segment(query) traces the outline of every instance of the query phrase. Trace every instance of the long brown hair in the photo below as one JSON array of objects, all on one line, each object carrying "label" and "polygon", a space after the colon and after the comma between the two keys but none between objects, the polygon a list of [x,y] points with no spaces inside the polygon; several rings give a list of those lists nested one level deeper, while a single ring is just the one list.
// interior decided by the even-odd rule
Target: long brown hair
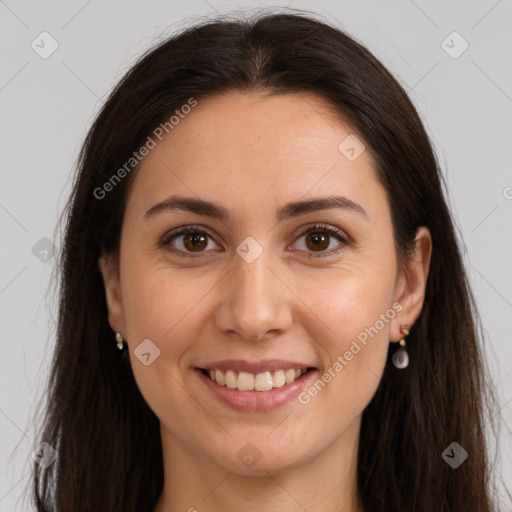
[{"label": "long brown hair", "polygon": [[[486,406],[492,418],[496,400],[479,347],[481,330],[456,236],[437,159],[417,111],[399,83],[364,46],[342,31],[302,11],[285,13],[259,13],[249,19],[209,19],[164,40],[141,57],[115,88],[95,119],[81,150],[72,193],[64,214],[65,232],[59,264],[60,294],[56,343],[44,408],[44,423],[40,429],[40,442],[46,442],[57,451],[57,460],[45,470],[34,462],[33,497],[38,511],[67,512],[152,512],[163,487],[163,462],[158,419],[140,394],[127,358],[119,356],[108,321],[103,282],[96,263],[102,251],[117,255],[126,195],[137,166],[111,187],[105,199],[97,192],[128,160],[160,123],[192,98],[200,102],[205,96],[230,90],[261,90],[274,94],[312,92],[329,101],[339,116],[347,120],[375,157],[377,174],[387,193],[392,214],[396,251],[402,261],[409,254],[418,226],[427,226],[432,234],[433,250],[423,310],[408,338],[410,365],[405,371],[388,364],[376,393],[363,413],[358,460],[358,489],[365,512],[492,512],[497,497],[485,436]],[[459,443],[470,456],[455,470],[440,455],[453,442]]]}]

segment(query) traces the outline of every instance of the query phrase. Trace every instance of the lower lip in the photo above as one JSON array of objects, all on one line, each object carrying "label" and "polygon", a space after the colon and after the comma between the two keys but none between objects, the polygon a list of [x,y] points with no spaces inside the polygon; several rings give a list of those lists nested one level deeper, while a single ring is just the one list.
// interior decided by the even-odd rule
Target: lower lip
[{"label": "lower lip", "polygon": [[268,391],[242,391],[222,386],[208,377],[200,370],[196,368],[196,372],[202,381],[221,402],[237,410],[254,412],[271,410],[281,406],[297,397],[304,388],[306,384],[315,374],[317,370],[311,370],[292,382],[279,388],[274,388]]}]

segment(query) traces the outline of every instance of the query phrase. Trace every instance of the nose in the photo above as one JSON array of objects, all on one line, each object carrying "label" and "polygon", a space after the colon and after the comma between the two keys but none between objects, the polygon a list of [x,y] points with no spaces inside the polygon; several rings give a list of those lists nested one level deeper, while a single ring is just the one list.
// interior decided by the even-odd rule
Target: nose
[{"label": "nose", "polygon": [[224,279],[221,301],[216,313],[216,326],[220,331],[233,337],[238,337],[252,341],[259,341],[283,333],[290,327],[292,320],[290,297],[291,293],[272,266],[264,251],[255,261],[249,263],[236,254],[232,269]]}]

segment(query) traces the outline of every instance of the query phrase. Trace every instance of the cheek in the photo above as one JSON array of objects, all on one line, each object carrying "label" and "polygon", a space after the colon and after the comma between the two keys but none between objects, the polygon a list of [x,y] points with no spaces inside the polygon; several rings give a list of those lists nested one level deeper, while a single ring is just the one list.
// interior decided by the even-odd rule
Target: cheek
[{"label": "cheek", "polygon": [[[186,387],[184,370],[187,365],[187,354],[194,341],[200,338],[200,330],[205,319],[199,320],[205,300],[205,292],[214,286],[215,281],[211,278],[193,278],[161,267],[153,268],[147,264],[139,268],[134,264],[126,265],[123,286],[123,301],[130,351],[131,367],[139,389],[149,406],[159,418],[163,418],[166,424],[176,426],[184,423],[193,424],[191,420],[187,422],[185,418],[192,413],[183,411],[183,416],[173,415],[169,412],[188,403],[190,398],[185,391]],[[155,349],[150,345],[150,365],[142,364],[137,354],[141,354],[137,347],[143,347],[142,342],[148,339],[158,347],[159,352],[151,352]],[[202,411],[195,411],[198,416]]]},{"label": "cheek", "polygon": [[[382,285],[384,283],[358,283],[352,282],[340,287],[340,294],[337,299],[333,297],[329,310],[330,316],[329,322],[332,326],[336,335],[332,340],[332,348],[333,356],[351,349],[352,342],[357,341],[360,345],[370,348],[375,345],[388,341],[389,324],[394,312],[391,302],[392,296],[392,290]],[[370,344],[370,339],[375,342]]]},{"label": "cheek", "polygon": [[174,272],[167,268],[156,268],[146,265],[139,268],[127,268],[125,281],[123,285],[123,301],[127,330],[132,336],[134,340],[140,340],[148,338],[155,342],[163,352],[178,354],[201,328],[196,318],[201,311],[206,292],[213,287],[216,281],[212,276],[195,277],[184,273]]},{"label": "cheek", "polygon": [[[172,364],[179,356],[181,350],[179,338],[176,334],[180,327],[180,319],[185,318],[194,297],[178,283],[171,283],[168,277],[169,270],[151,260],[145,252],[135,250],[135,245],[127,234],[126,247],[121,247],[126,257],[121,256],[121,285],[122,301],[127,337],[134,375],[143,393],[145,388],[157,389],[156,385],[163,370],[172,372]],[[150,340],[154,345],[149,344],[151,365],[145,366],[137,360],[144,340]],[[169,344],[164,343],[167,338],[174,338],[177,343]]]},{"label": "cheek", "polygon": [[381,340],[388,340],[390,321],[396,314],[392,306],[394,291],[394,274],[391,270],[392,266],[386,267],[389,272],[384,269],[358,263],[357,266],[353,264],[345,264],[334,270],[313,287],[314,280],[305,278],[300,288],[296,288],[298,296],[306,298],[305,302],[321,322],[323,335],[314,341],[321,344],[333,358],[349,349],[353,340],[358,340],[363,344],[366,338],[376,340],[376,344]]},{"label": "cheek", "polygon": [[317,314],[323,326],[320,335],[315,335],[315,341],[324,354],[320,377],[322,381],[307,393],[312,400],[317,395],[322,395],[316,405],[331,404],[328,409],[340,418],[355,415],[363,410],[375,392],[383,372],[389,345],[389,331],[392,319],[396,316],[396,310],[393,306],[394,272],[384,272],[382,268],[359,265],[337,275],[337,279],[326,280],[311,293],[310,287],[308,304]]},{"label": "cheek", "polygon": [[[351,272],[323,282],[321,286],[315,286],[314,293],[309,292],[307,305],[313,309],[321,321],[315,325],[322,325],[321,330],[314,333],[315,347],[323,352],[322,363],[318,377],[299,395],[294,417],[298,425],[309,425],[312,418],[322,418],[320,430],[322,439],[318,440],[318,431],[309,429],[301,432],[296,441],[319,448],[347,430],[362,413],[373,397],[377,389],[384,369],[389,341],[388,335],[390,322],[395,314],[392,304],[392,281],[361,267],[357,273],[353,267]],[[290,428],[288,435],[293,439],[294,433]]]}]

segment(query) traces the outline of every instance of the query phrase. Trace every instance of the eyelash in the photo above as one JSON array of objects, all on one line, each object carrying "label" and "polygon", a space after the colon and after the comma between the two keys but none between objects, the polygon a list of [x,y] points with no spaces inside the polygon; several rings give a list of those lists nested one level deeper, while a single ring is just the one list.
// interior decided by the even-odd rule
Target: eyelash
[{"label": "eyelash", "polygon": [[[193,258],[202,257],[205,251],[199,252],[195,254],[190,252],[173,249],[169,247],[170,242],[181,235],[190,234],[204,234],[213,240],[213,237],[206,231],[197,226],[186,226],[175,232],[170,232],[163,237],[159,245],[167,247],[169,251],[181,257],[186,257]],[[312,232],[323,232],[334,237],[345,246],[349,246],[350,244],[346,237],[342,233],[342,232],[325,224],[314,224],[302,231],[297,238],[299,238]],[[317,254],[312,253],[307,257],[318,258],[329,256],[342,250],[344,247],[342,247],[328,251],[322,251]]]}]

